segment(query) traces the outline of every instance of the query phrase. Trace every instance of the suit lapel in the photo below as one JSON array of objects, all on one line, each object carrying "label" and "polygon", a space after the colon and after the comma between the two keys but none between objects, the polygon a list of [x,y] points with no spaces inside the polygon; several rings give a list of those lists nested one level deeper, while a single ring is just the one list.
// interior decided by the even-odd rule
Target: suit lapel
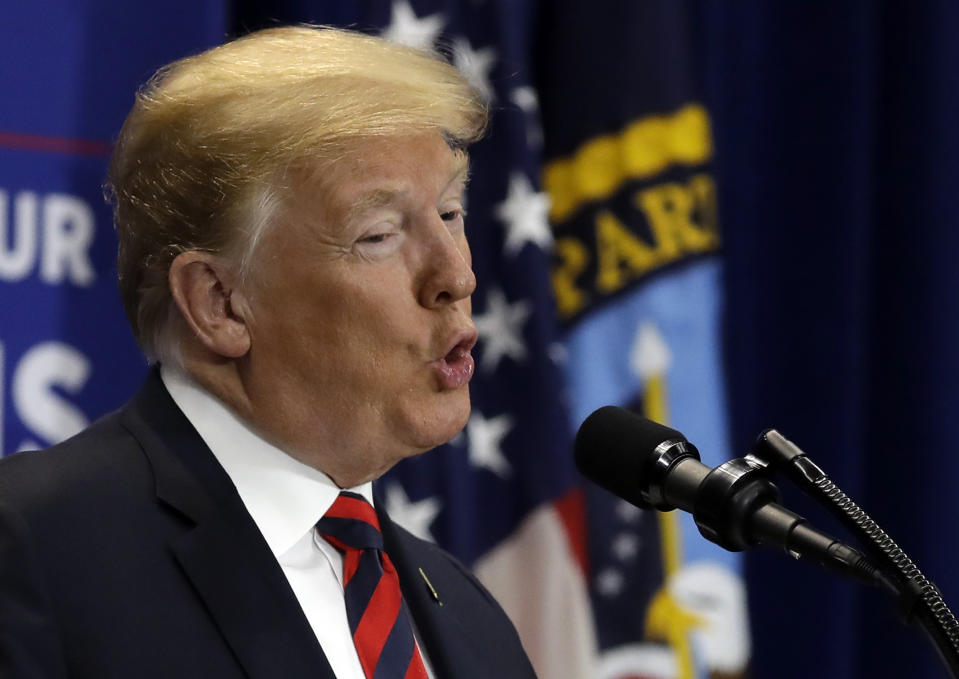
[{"label": "suit lapel", "polygon": [[253,679],[284,677],[334,677],[310,627],[290,590],[284,576],[266,546],[238,531],[235,521],[217,517],[205,521],[183,537],[173,548],[178,560],[246,672]]},{"label": "suit lapel", "polygon": [[431,566],[427,551],[409,541],[383,511],[378,510],[386,550],[397,569],[403,594],[430,662],[438,679],[489,679],[483,668],[489,666],[483,659],[490,650],[479,647],[474,640],[476,635],[468,632],[468,621],[460,617],[465,613],[443,598],[443,593],[434,591],[429,581]]},{"label": "suit lapel", "polygon": [[157,499],[187,519],[184,532],[170,544],[176,559],[250,679],[272,679],[276,677],[303,677],[336,679],[282,571],[242,503],[232,483],[190,423],[171,400],[155,369],[122,416],[125,426],[139,440],[155,471]]}]

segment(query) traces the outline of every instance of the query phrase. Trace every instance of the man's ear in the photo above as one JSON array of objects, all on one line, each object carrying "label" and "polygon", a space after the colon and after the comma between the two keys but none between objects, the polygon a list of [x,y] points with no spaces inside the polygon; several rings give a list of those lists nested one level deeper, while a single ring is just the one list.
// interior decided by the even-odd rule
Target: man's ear
[{"label": "man's ear", "polygon": [[248,310],[242,296],[233,288],[235,275],[232,267],[223,258],[211,253],[199,251],[188,251],[178,255],[171,264],[168,276],[171,293],[184,319],[197,339],[209,350],[223,357],[238,358],[249,352],[251,342],[250,330],[247,326]]}]

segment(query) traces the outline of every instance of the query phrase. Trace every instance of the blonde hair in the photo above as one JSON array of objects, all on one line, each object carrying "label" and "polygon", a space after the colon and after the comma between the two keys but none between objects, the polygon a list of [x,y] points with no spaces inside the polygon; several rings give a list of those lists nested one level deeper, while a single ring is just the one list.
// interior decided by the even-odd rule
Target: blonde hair
[{"label": "blonde hair", "polygon": [[248,270],[257,242],[282,204],[287,187],[284,178],[293,169],[320,171],[367,139],[437,130],[454,148],[462,148],[482,137],[488,114],[482,98],[457,70],[436,54],[389,43],[383,39],[346,30],[303,26],[267,29],[173,63],[159,71],[138,94],[117,141],[110,168],[108,189],[114,205],[114,221],[118,236],[118,282],[125,309],[140,347],[151,361],[179,360],[172,327],[181,319],[169,290],[168,273],[172,260],[182,252],[196,250],[222,253],[234,259],[240,272]]}]

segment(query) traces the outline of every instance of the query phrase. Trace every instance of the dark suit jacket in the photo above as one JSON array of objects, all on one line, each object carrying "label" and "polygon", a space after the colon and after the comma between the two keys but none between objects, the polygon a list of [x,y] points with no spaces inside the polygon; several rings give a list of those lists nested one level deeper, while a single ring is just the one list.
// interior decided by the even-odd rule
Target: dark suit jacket
[{"label": "dark suit jacket", "polygon": [[[4,679],[48,678],[133,679],[241,678],[260,679],[323,679],[335,677],[280,568],[226,475],[193,427],[173,403],[155,370],[132,402],[75,437],[46,451],[13,455],[0,462],[0,676]],[[510,622],[488,592],[448,554],[397,526],[379,513],[387,550],[398,569],[401,587],[435,672],[443,679],[534,679],[534,674]],[[424,570],[440,598],[435,600],[418,570]]]}]

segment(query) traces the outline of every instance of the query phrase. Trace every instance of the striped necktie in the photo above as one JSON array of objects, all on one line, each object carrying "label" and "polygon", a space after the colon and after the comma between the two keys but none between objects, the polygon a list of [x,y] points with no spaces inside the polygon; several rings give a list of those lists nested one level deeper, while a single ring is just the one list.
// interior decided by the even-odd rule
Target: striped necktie
[{"label": "striped necktie", "polygon": [[332,506],[317,524],[320,534],[343,554],[343,574],[345,603],[350,630],[366,679],[427,679],[427,674],[413,635],[409,617],[400,590],[398,577],[394,566],[383,549],[383,540],[375,510],[360,494],[342,491]]}]

